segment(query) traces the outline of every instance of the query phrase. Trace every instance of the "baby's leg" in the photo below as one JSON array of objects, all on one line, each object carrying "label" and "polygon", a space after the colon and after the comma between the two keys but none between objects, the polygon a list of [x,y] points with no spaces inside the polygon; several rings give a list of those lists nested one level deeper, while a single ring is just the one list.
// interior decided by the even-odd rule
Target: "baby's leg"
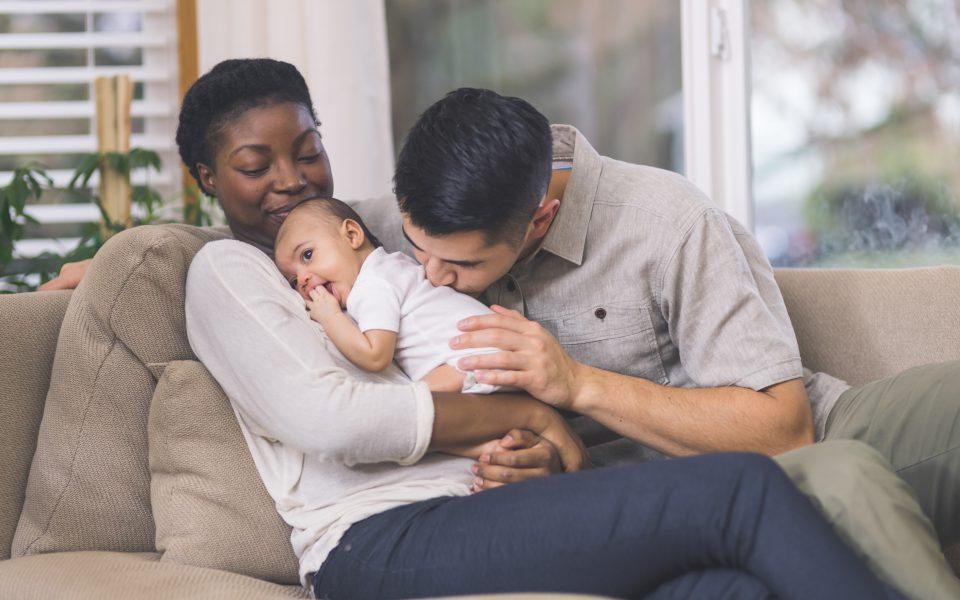
[{"label": "baby's leg", "polygon": [[465,374],[449,364],[444,364],[434,369],[423,378],[423,381],[427,382],[432,392],[461,392],[462,390]]}]

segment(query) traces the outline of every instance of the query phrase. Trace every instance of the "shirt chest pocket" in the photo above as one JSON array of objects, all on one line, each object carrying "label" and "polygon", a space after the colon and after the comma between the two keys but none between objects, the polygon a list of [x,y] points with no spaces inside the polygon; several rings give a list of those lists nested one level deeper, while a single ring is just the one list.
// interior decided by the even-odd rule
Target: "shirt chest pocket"
[{"label": "shirt chest pocket", "polygon": [[656,342],[655,332],[647,309],[644,305],[598,304],[556,318],[538,319],[558,340],[568,353],[577,361],[606,370],[642,378],[661,384],[666,384],[667,380]]}]

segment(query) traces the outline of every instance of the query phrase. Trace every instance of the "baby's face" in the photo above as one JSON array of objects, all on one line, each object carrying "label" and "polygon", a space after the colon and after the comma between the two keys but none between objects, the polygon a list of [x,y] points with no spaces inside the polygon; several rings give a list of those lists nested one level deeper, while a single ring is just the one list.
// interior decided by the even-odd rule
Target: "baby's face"
[{"label": "baby's face", "polygon": [[[283,276],[305,300],[310,300],[310,291],[318,287],[323,287],[336,298],[341,307],[345,308],[347,298],[359,272],[362,261],[339,227],[332,222],[309,215],[295,214],[288,218],[284,232],[275,248],[275,261]],[[296,219],[291,224],[290,219]]]}]

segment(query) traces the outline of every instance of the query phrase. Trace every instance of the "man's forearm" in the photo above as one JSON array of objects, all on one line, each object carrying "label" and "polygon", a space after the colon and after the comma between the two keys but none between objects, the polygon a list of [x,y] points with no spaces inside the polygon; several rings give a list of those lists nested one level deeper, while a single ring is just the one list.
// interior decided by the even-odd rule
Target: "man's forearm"
[{"label": "man's forearm", "polygon": [[713,388],[681,388],[661,386],[648,381],[581,365],[584,372],[577,374],[580,383],[569,408],[594,419],[617,433],[669,455],[686,455],[720,451],[753,451],[774,455],[813,441],[812,419],[802,382],[795,380],[774,386],[787,393],[776,396],[770,393],[735,387]]},{"label": "man's forearm", "polygon": [[433,393],[435,414],[430,450],[445,451],[483,443],[501,437],[513,429],[525,429],[538,433],[545,428],[549,420],[552,409],[525,394],[513,394],[501,393],[488,395],[466,394],[447,392]]}]

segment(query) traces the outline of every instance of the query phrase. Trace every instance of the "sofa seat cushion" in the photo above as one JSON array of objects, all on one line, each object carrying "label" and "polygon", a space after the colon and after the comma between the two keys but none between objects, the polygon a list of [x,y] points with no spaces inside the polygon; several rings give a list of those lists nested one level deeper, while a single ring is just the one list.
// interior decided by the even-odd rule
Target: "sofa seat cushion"
[{"label": "sofa seat cushion", "polygon": [[0,295],[0,330],[5,338],[0,348],[0,450],[0,527],[0,560],[9,558],[12,542],[21,511],[29,472],[48,388],[56,343],[61,323],[72,291],[58,291]]},{"label": "sofa seat cushion", "polygon": [[202,364],[196,361],[176,361],[168,364],[158,384],[151,404],[148,424],[151,501],[156,529],[156,546],[163,559],[191,565],[220,569],[285,584],[299,584],[298,562],[290,543],[291,529],[281,518],[259,475],[231,405],[223,390]]},{"label": "sofa seat cushion", "polygon": [[192,357],[185,330],[184,301],[186,273],[193,256],[208,241],[225,237],[223,231],[179,225],[137,227],[113,236],[98,252],[79,287],[73,293],[61,327],[35,453],[33,457],[21,515],[13,541],[12,555],[78,550],[154,551],[153,524],[149,503],[149,471],[147,461],[147,417],[159,364]]},{"label": "sofa seat cushion", "polygon": [[[54,597],[75,600],[262,600],[308,599],[312,596],[304,587],[280,585],[229,572],[162,561],[157,553],[129,553],[98,551],[82,551],[29,556],[0,562],[0,598],[12,600],[49,600]],[[597,596],[550,593],[460,595],[457,600],[602,600]]]},{"label": "sofa seat cushion", "polygon": [[0,598],[15,600],[48,600],[52,598],[69,598],[73,600],[123,600],[134,598],[141,600],[274,600],[294,598],[310,598],[308,591],[300,586],[283,586],[229,572],[179,564],[160,560],[160,555],[153,553],[128,553],[97,551],[82,551],[28,556],[0,562]]}]

